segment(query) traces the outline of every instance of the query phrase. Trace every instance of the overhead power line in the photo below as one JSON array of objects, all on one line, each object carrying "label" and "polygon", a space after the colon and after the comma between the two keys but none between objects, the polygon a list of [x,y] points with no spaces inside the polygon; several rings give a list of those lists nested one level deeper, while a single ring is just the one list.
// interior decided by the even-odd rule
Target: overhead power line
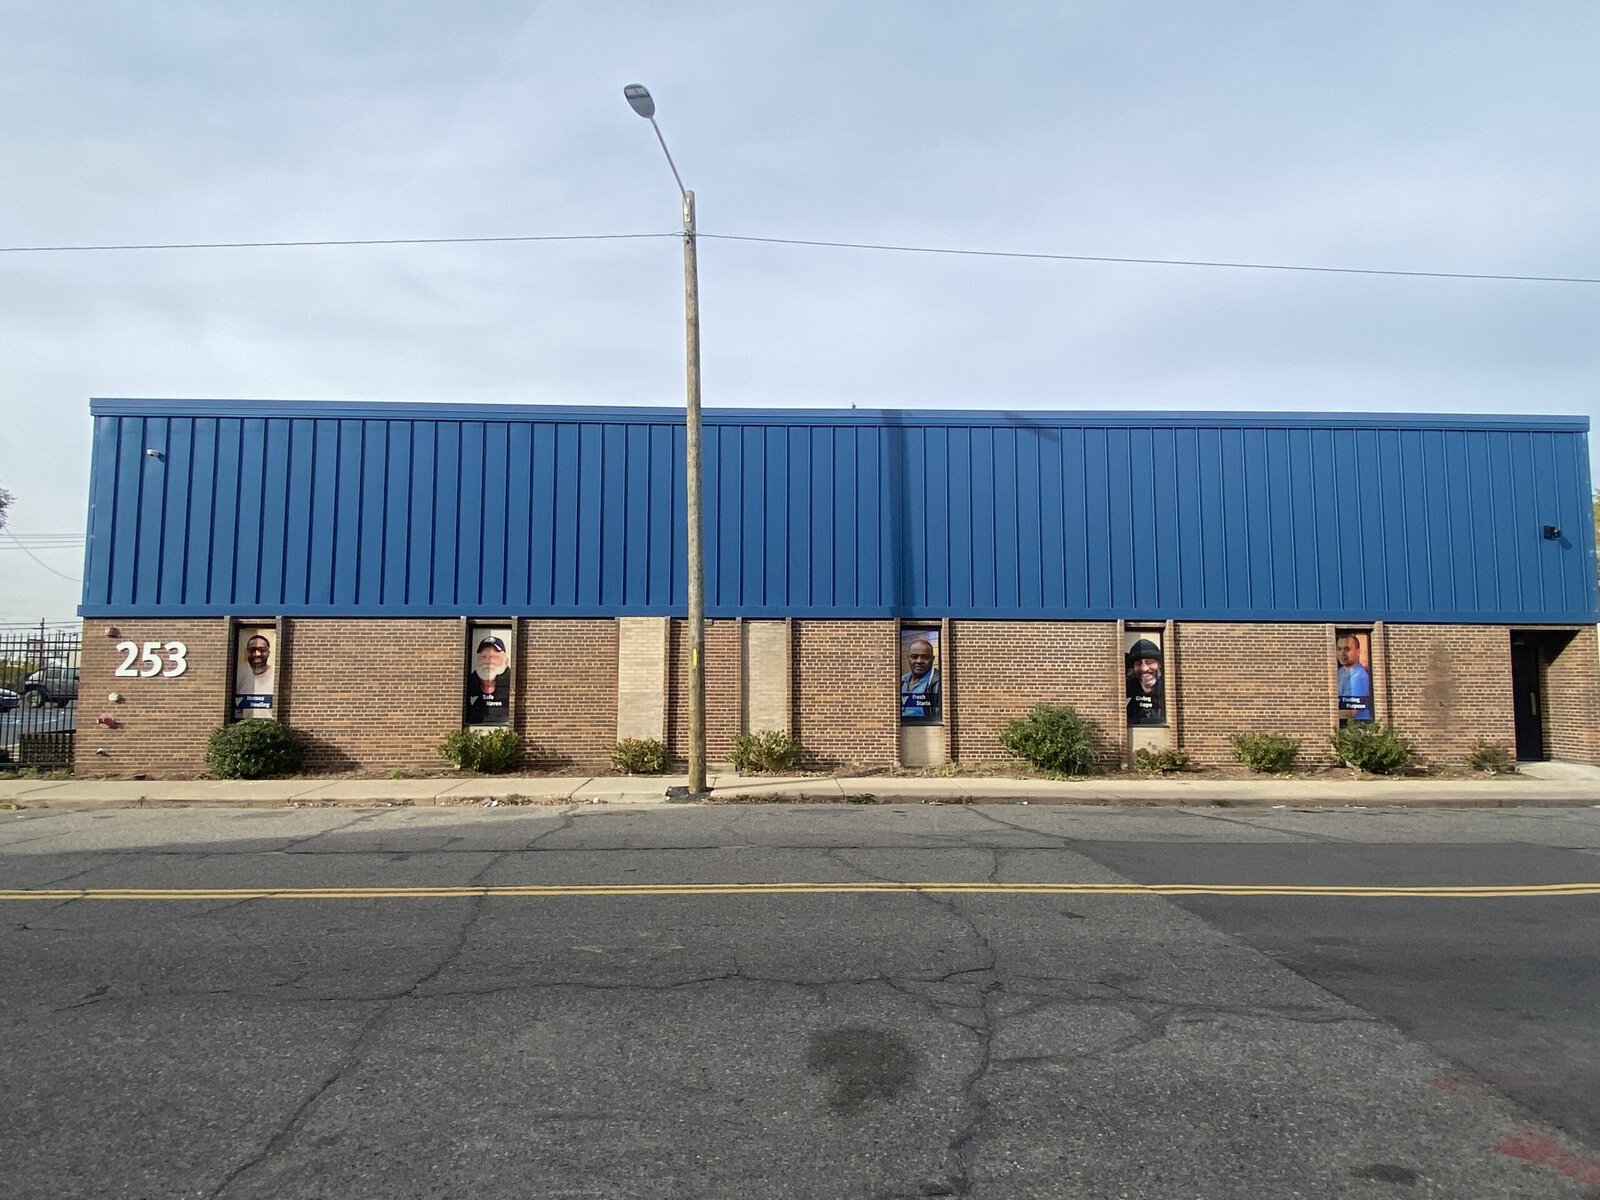
[{"label": "overhead power line", "polygon": [[1474,280],[1600,284],[1600,277],[1555,276],[1323,266],[1255,262],[1052,253],[886,244],[861,243],[719,234],[700,232],[701,237],[735,241],[818,247],[945,255],[1041,260],[1281,271]]},{"label": "overhead power line", "polygon": [[[1457,271],[1440,271],[1239,261],[1042,252],[841,241],[711,233],[701,230],[698,237],[728,241],[823,248],[990,258],[1225,269],[1510,282],[1600,285],[1600,277]],[[78,244],[0,246],[0,254],[138,251],[183,251],[247,249],[490,244],[676,238],[683,237],[682,232],[652,233],[355,239],[285,240],[169,243]]]},{"label": "overhead power line", "polygon": [[551,235],[360,239],[231,241],[221,242],[1,246],[0,253],[31,253],[194,250],[413,245],[502,243],[640,239],[682,237],[673,233],[631,233],[625,234]]},{"label": "overhead power line", "polygon": [[66,581],[77,584],[82,584],[81,578],[73,578],[58,571],[46,564],[25,545],[7,530],[7,534],[18,548],[22,549],[25,554],[44,570]]}]

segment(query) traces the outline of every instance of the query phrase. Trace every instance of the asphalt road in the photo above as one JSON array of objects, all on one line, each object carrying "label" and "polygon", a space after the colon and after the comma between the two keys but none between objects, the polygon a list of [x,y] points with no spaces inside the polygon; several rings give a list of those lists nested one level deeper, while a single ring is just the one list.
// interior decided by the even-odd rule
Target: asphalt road
[{"label": "asphalt road", "polygon": [[[1252,1197],[1579,1197],[1600,1195],[1600,896],[1554,890],[1600,880],[1600,811],[1584,810],[1383,813],[1027,807],[773,807],[699,808],[181,810],[0,813],[1,1072],[0,1193],[7,1197]],[[1381,895],[1221,893],[1234,885],[1432,889]],[[197,889],[301,889],[295,894],[193,896]],[[1439,894],[1461,886],[1526,888],[1494,897]],[[882,890],[896,881],[946,885],[939,891]],[[1128,885],[1208,887],[1178,896]],[[43,900],[16,890],[88,890]],[[145,898],[98,898],[137,887]]]}]

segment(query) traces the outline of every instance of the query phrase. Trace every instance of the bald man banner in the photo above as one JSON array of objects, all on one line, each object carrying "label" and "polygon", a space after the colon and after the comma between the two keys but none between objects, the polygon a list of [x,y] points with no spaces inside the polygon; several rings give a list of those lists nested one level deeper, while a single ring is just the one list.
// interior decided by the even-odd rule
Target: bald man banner
[{"label": "bald man banner", "polygon": [[942,688],[939,661],[939,631],[935,629],[902,629],[900,635],[900,710],[902,724],[919,724],[938,723],[942,718]]}]

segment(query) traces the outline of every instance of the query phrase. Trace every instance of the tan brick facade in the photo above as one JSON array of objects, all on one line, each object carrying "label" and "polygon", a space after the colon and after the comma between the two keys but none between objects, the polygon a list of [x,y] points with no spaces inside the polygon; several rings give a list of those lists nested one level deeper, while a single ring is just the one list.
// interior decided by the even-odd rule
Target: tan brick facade
[{"label": "tan brick facade", "polygon": [[517,705],[517,727],[529,744],[528,767],[579,769],[609,773],[609,755],[617,740],[617,626],[611,619],[579,619],[526,619],[519,622],[520,662],[518,681],[521,697]]},{"label": "tan brick facade", "polygon": [[285,646],[281,646],[278,681],[280,715],[297,731],[306,749],[306,769],[330,771],[361,770],[438,764],[437,747],[447,732],[459,726],[465,634],[458,620],[376,620],[296,618],[285,622]]},{"label": "tan brick facade", "polygon": [[1168,650],[1168,706],[1181,714],[1181,746],[1201,762],[1232,762],[1231,736],[1242,733],[1277,732],[1301,739],[1301,762],[1307,766],[1334,761],[1328,738],[1336,727],[1336,671],[1332,626],[1324,624],[1182,623],[1175,624],[1175,652]]},{"label": "tan brick facade", "polygon": [[[705,684],[707,757],[712,763],[726,760],[731,755],[733,740],[739,731],[740,711],[739,689],[741,636],[738,622],[731,620],[707,620],[705,627]],[[686,760],[688,755],[688,681],[687,624],[674,619],[669,634],[667,729],[667,747],[676,759]]]},{"label": "tan brick facade", "polygon": [[[227,621],[221,618],[177,620],[149,619],[86,622],[80,663],[78,733],[74,740],[75,773],[82,776],[191,775],[204,771],[206,739],[227,717],[232,694]],[[121,641],[182,642],[186,648],[185,672],[178,677],[128,678],[113,674],[125,657],[115,647]],[[98,725],[100,714],[109,714],[117,724],[113,729]],[[117,703],[107,699],[114,692],[122,698]]]},{"label": "tan brick facade", "polygon": [[951,758],[962,763],[1006,758],[997,736],[1007,723],[1026,714],[1033,704],[1044,702],[1069,705],[1098,726],[1097,749],[1101,760],[1110,763],[1120,760],[1123,728],[1122,659],[1113,622],[951,621],[949,642],[945,650],[947,715],[953,707],[955,721],[950,742]]},{"label": "tan brick facade", "polygon": [[1515,743],[1511,680],[1510,635],[1505,627],[1446,625],[1387,625],[1384,640],[1387,644],[1387,669],[1374,672],[1380,714],[1412,742],[1422,763],[1461,762],[1481,740],[1512,748]]},{"label": "tan brick facade", "polygon": [[[286,618],[278,651],[278,713],[304,738],[312,771],[440,767],[437,745],[461,720],[464,636],[460,619]],[[232,684],[228,622],[214,619],[95,622],[85,630],[75,768],[84,777],[202,773],[206,738],[226,719]],[[1201,764],[1232,762],[1230,736],[1243,731],[1279,731],[1301,738],[1307,765],[1332,761],[1327,738],[1337,724],[1333,625],[1177,622],[1166,633],[1167,705],[1174,739]],[[1107,765],[1125,758],[1123,659],[1116,622],[947,621],[941,649],[945,686],[944,748],[964,764],[1002,759],[999,730],[1040,701],[1069,704],[1097,724]],[[1480,740],[1514,745],[1509,627],[1378,624],[1370,638],[1375,711],[1413,741],[1423,763],[1460,763]],[[763,644],[763,674],[785,674],[789,725],[813,766],[886,765],[899,755],[897,621],[796,619]],[[527,768],[606,771],[621,710],[618,621],[586,618],[518,620],[514,726],[527,740]],[[1546,749],[1553,758],[1600,764],[1600,665],[1595,628],[1529,631],[1541,647]],[[748,707],[744,633],[738,620],[707,623],[708,756],[725,762]],[[663,706],[668,747],[681,760],[687,753],[687,668],[684,623],[673,620],[667,632]],[[116,642],[186,642],[188,669],[177,678],[117,678]],[[96,725],[100,712],[112,714],[116,729]]]},{"label": "tan brick facade", "polygon": [[899,655],[896,623],[891,620],[796,620],[793,629],[793,690],[791,704],[796,736],[804,749],[806,762],[816,765],[885,764],[893,762],[897,752]]},{"label": "tan brick facade", "polygon": [[1586,627],[1569,635],[1547,634],[1544,657],[1545,749],[1549,758],[1577,762],[1600,763],[1600,678],[1596,671],[1598,649],[1595,627]]}]

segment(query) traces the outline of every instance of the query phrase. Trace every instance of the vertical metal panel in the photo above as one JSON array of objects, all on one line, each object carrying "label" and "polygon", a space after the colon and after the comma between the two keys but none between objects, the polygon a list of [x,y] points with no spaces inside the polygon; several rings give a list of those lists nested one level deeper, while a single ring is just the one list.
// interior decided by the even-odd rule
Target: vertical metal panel
[{"label": "vertical metal panel", "polygon": [[162,513],[160,575],[156,591],[157,604],[183,603],[188,541],[187,520],[190,507],[181,500],[188,492],[193,459],[192,450],[193,421],[177,418],[170,420],[167,440]]},{"label": "vertical metal panel", "polygon": [[219,438],[222,422],[213,418],[196,418],[191,423],[186,532],[184,604],[208,604],[210,595],[216,514],[215,501]]},{"label": "vertical metal panel", "polygon": [[835,549],[833,587],[830,599],[834,607],[849,610],[859,606],[860,571],[859,520],[857,482],[858,477],[857,428],[847,426],[833,431],[834,450],[837,467],[834,484],[834,525]]},{"label": "vertical metal panel", "polygon": [[760,465],[761,523],[755,529],[760,567],[757,577],[757,598],[752,606],[762,608],[785,605],[788,593],[790,542],[800,531],[798,527],[804,518],[801,512],[790,512],[787,441],[791,431],[785,426],[772,425],[760,431],[761,460]]},{"label": "vertical metal panel", "polygon": [[413,512],[410,482],[414,474],[412,432],[412,422],[393,421],[386,423],[386,453],[380,476],[382,557],[378,604],[385,607],[405,604],[409,574],[408,535]]},{"label": "vertical metal panel", "polygon": [[[478,540],[480,565],[475,577],[476,587],[469,608],[479,612],[505,611],[507,591],[507,510],[510,503],[508,459],[509,433],[507,423],[495,421],[482,424],[481,471],[478,487],[481,518]],[[471,506],[470,496],[463,496],[463,504]]]},{"label": "vertical metal panel", "polygon": [[679,494],[674,490],[675,478],[671,430],[653,425],[650,448],[649,528],[651,553],[646,606],[660,606],[670,604],[673,598],[672,571],[677,559],[677,548],[683,545],[682,537],[687,535],[677,519]]},{"label": "vertical metal panel", "polygon": [[260,563],[265,511],[264,479],[265,475],[265,440],[266,422],[258,418],[247,418],[239,423],[239,454],[235,543],[232,547],[233,566],[228,597],[236,607],[242,602],[249,608],[260,594]]},{"label": "vertical metal panel", "polygon": [[124,419],[101,416],[93,419],[92,464],[83,593],[86,604],[105,604],[111,601],[111,569],[116,550],[116,495],[119,466],[117,446]]},{"label": "vertical metal panel", "polygon": [[804,546],[804,567],[793,599],[797,606],[808,608],[818,605],[831,606],[833,601],[835,555],[832,504],[834,485],[832,431],[825,428],[806,428],[791,449],[791,504],[803,496],[808,516]]},{"label": "vertical metal panel", "polygon": [[779,606],[790,604],[808,608],[812,605],[817,581],[817,561],[814,555],[814,528],[821,514],[812,491],[817,484],[817,473],[812,451],[813,431],[807,427],[786,428],[785,465],[787,488],[785,507],[791,518],[789,527],[785,532],[788,553],[785,594],[778,601]]},{"label": "vertical metal panel", "polygon": [[969,473],[972,483],[971,604],[978,609],[994,608],[999,604],[998,581],[1000,565],[996,534],[996,509],[992,499],[996,487],[995,442],[996,430],[989,428],[976,428],[971,431],[971,468]]},{"label": "vertical metal panel", "polygon": [[[454,516],[456,547],[453,586],[454,603],[463,610],[479,610],[482,603],[482,576],[485,566],[483,555],[483,534],[488,498],[484,487],[485,451],[485,424],[478,421],[464,421],[459,424],[458,465],[455,493],[450,499]],[[580,425],[580,434],[591,431]]]},{"label": "vertical metal panel", "polygon": [[1171,429],[1154,429],[1152,433],[1151,471],[1152,499],[1152,534],[1155,561],[1153,607],[1164,610],[1181,604],[1183,559],[1179,551],[1178,537],[1182,522],[1180,505],[1184,494],[1180,482],[1175,431]]},{"label": "vertical metal panel", "polygon": [[885,557],[882,544],[886,516],[882,500],[882,483],[884,474],[883,429],[859,426],[855,431],[856,494],[855,499],[858,539],[858,580],[855,605],[861,608],[880,610],[885,604],[882,567]]},{"label": "vertical metal panel", "polygon": [[[229,611],[237,607],[233,590],[238,539],[237,519],[240,481],[240,450],[243,434],[242,421],[216,421],[215,470],[208,483],[211,517],[209,555],[209,575],[205,603],[224,606]],[[330,516],[326,524],[331,531],[333,522]]]},{"label": "vertical metal panel", "polygon": [[1293,552],[1293,602],[1298,606],[1313,606],[1320,593],[1321,552],[1317,534],[1317,495],[1311,431],[1304,429],[1286,430],[1287,484],[1290,497],[1290,529],[1288,534]]},{"label": "vertical metal panel", "polygon": [[1125,478],[1128,502],[1127,556],[1129,589],[1124,602],[1129,609],[1145,610],[1159,606],[1159,551],[1155,509],[1157,489],[1165,490],[1168,484],[1156,477],[1155,458],[1155,431],[1147,428],[1127,429],[1127,454]]},{"label": "vertical metal panel", "polygon": [[280,612],[284,601],[285,554],[290,541],[288,516],[290,468],[290,422],[279,419],[264,421],[263,454],[263,488],[262,529],[258,594],[255,598],[262,613]]},{"label": "vertical metal panel", "polygon": [[[1310,561],[1310,570],[1302,577],[1310,579],[1310,595],[1339,595],[1341,604],[1351,603],[1345,597],[1348,589],[1341,579],[1340,563],[1339,512],[1336,485],[1337,464],[1333,430],[1304,430],[1306,465],[1303,480],[1306,509],[1303,515],[1310,523],[1310,538],[1315,552],[1306,556]],[[1375,473],[1376,463],[1358,461],[1351,464],[1352,473],[1359,477],[1361,471]],[[1352,513],[1352,524],[1359,524],[1360,513]]]},{"label": "vertical metal panel", "polygon": [[947,606],[957,610],[973,606],[973,567],[974,521],[972,454],[972,430],[965,428],[949,429],[947,442],[948,466],[943,482],[946,498],[946,521],[950,560],[951,583],[947,591]]},{"label": "vertical metal panel", "polygon": [[406,548],[405,603],[420,606],[431,606],[433,572],[432,551],[435,541],[435,488],[437,476],[437,422],[411,421],[411,486],[407,499],[410,507]]}]

